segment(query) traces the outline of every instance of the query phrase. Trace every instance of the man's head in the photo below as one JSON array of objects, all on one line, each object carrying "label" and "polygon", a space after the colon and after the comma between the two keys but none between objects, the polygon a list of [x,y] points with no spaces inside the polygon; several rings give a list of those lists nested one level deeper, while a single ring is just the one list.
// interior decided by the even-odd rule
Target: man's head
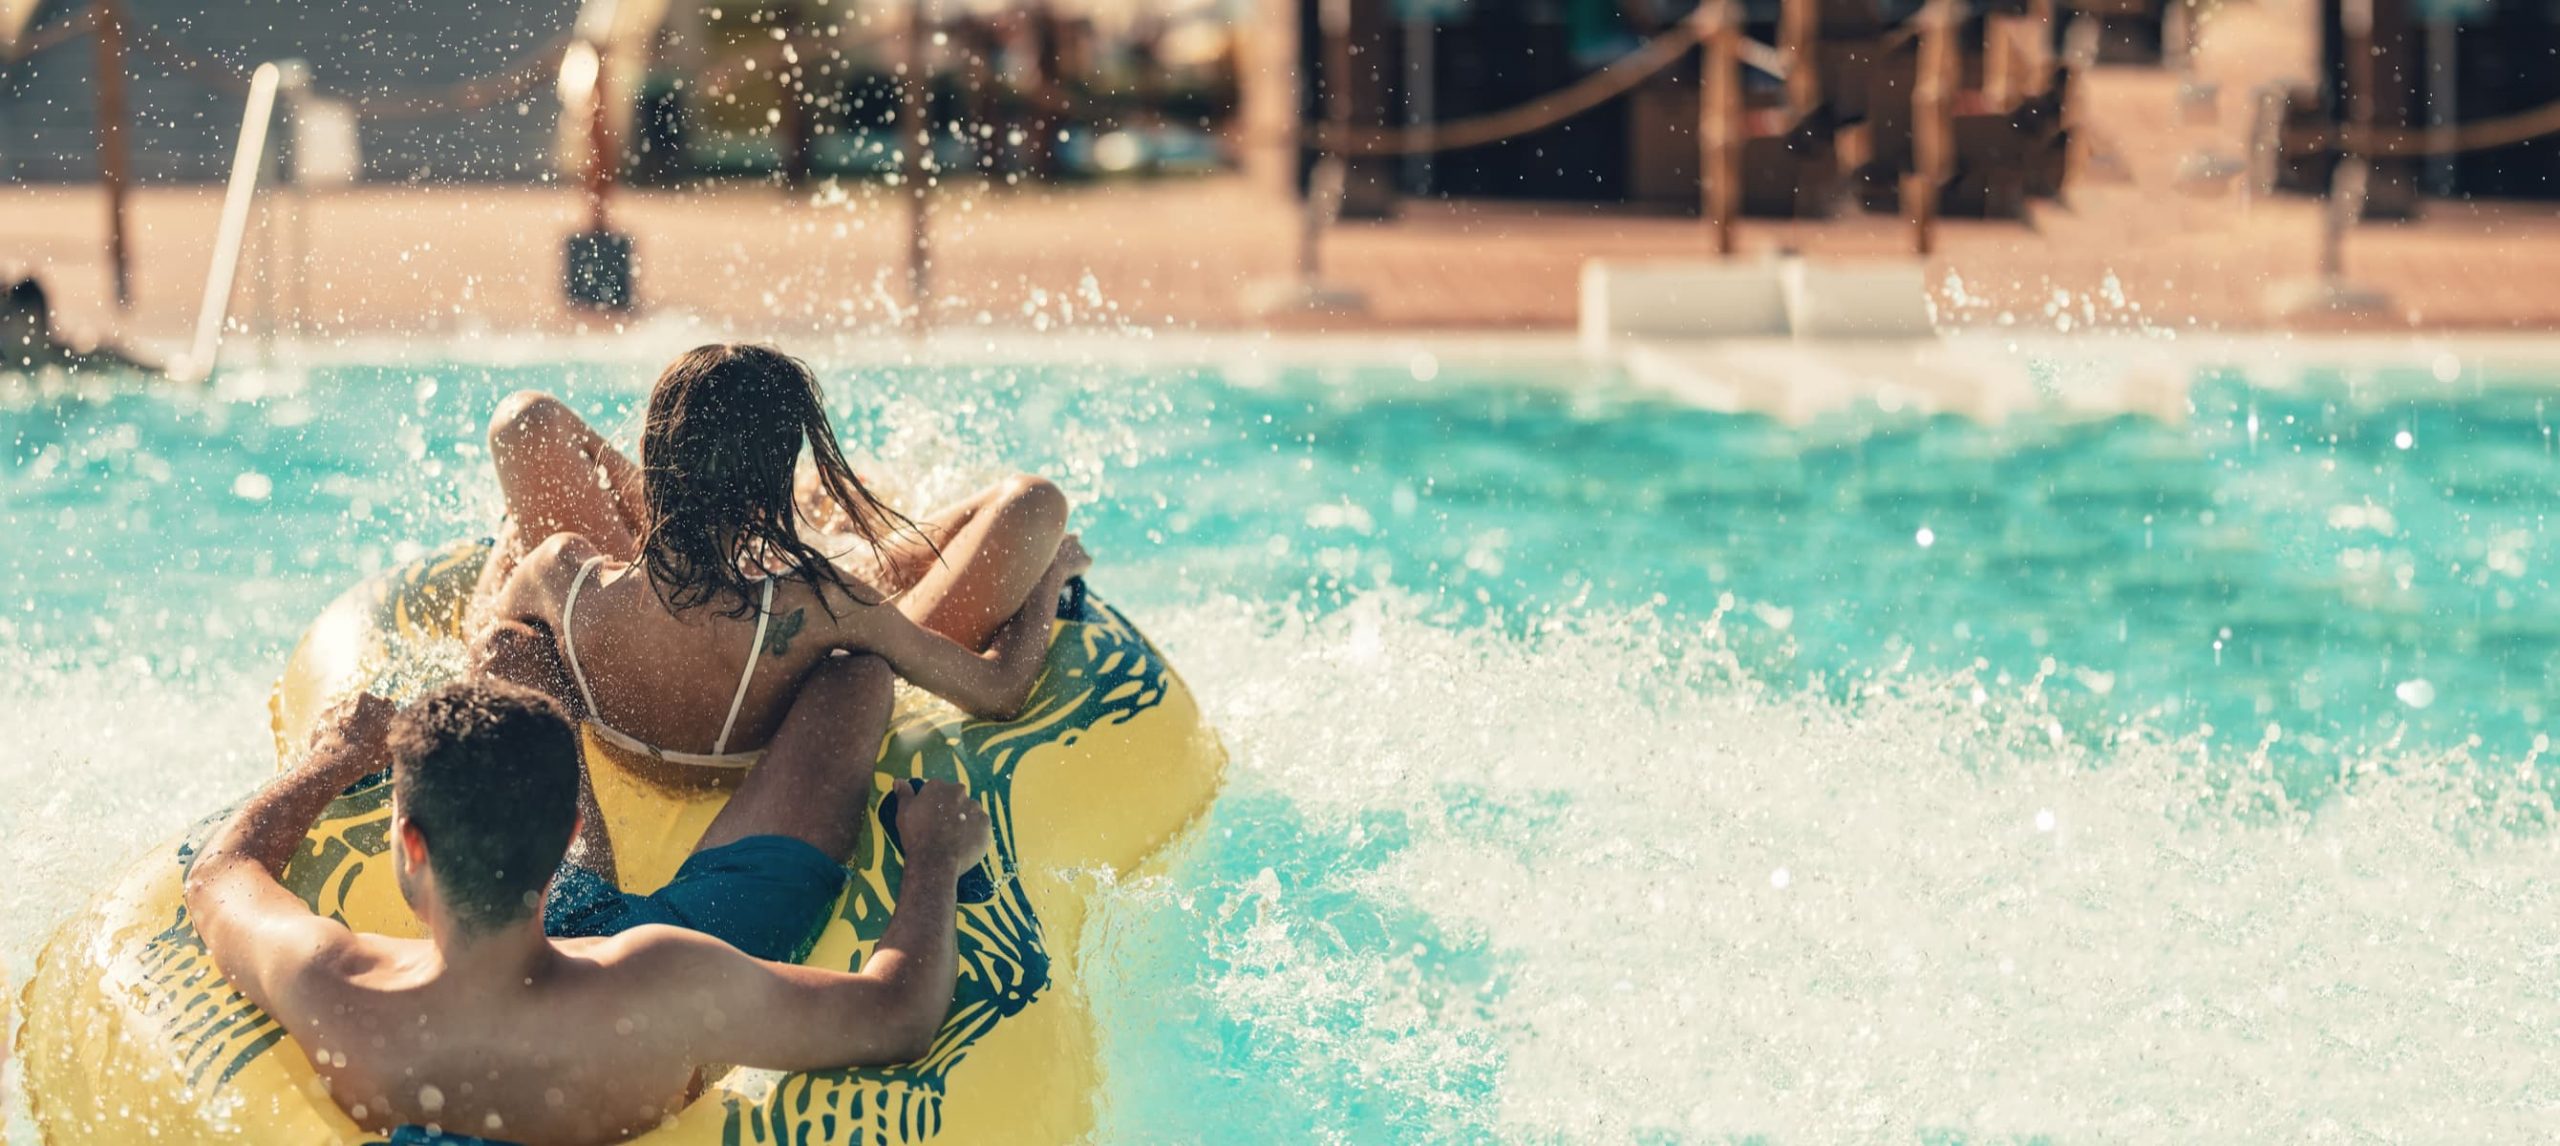
[{"label": "man's head", "polygon": [[394,716],[386,736],[393,762],[396,869],[403,894],[423,917],[434,903],[466,930],[482,933],[519,921],[535,908],[567,849],[578,817],[579,742],[574,727],[547,696],[521,687],[484,677],[445,686],[422,697]]}]

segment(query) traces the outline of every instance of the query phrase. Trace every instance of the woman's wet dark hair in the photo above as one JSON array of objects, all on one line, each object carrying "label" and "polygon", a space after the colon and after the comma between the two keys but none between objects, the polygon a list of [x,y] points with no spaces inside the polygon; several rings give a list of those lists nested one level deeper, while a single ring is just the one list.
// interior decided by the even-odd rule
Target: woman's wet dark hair
[{"label": "woman's wet dark hair", "polygon": [[640,559],[663,600],[675,611],[711,604],[731,618],[751,617],[759,604],[753,568],[841,590],[850,600],[865,601],[832,560],[801,539],[795,490],[798,460],[804,445],[812,456],[820,489],[845,512],[860,536],[877,550],[888,533],[916,526],[868,492],[844,459],[823,405],[817,379],[804,363],[769,347],[744,344],[715,344],[695,348],[676,359],[658,378],[647,405],[640,454],[645,512]]}]

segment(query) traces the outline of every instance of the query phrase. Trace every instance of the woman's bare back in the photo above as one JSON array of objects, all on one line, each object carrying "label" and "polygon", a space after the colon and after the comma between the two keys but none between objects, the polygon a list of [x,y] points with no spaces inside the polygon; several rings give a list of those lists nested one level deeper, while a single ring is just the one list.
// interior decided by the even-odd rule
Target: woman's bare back
[{"label": "woman's bare back", "polygon": [[558,637],[564,660],[582,677],[590,719],[647,745],[678,754],[752,753],[770,742],[809,667],[842,643],[842,626],[831,617],[812,627],[812,613],[882,607],[848,601],[841,593],[822,603],[810,585],[774,578],[770,612],[735,618],[711,606],[670,611],[638,565],[612,559],[576,535],[562,535],[530,554],[518,572],[529,591],[510,597],[506,609],[521,619],[542,619]]}]

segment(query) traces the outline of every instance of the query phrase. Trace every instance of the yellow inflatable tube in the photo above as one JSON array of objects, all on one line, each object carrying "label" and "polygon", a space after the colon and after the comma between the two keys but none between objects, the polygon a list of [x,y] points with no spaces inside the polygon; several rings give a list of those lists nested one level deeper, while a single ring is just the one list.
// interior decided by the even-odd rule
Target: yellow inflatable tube
[{"label": "yellow inflatable tube", "polygon": [[[1074,972],[1089,894],[1099,878],[1147,872],[1214,799],[1226,757],[1182,681],[1124,616],[1088,596],[1078,617],[1062,618],[1046,673],[1025,716],[1006,724],[971,722],[937,700],[903,687],[892,734],[874,775],[876,792],[907,776],[959,780],[989,807],[996,842],[992,889],[961,905],[957,999],[930,1057],[901,1067],[794,1074],[733,1070],[673,1122],[635,1141],[655,1145],[764,1143],[1065,1143],[1090,1130],[1098,1080],[1093,1027]],[[223,817],[219,812],[145,858],[50,939],[24,996],[17,1048],[34,1116],[48,1143],[378,1143],[339,1112],[290,1038],[218,976],[185,913],[179,891],[194,847]],[[329,606],[298,646],[271,700],[279,745],[300,743],[319,709],[357,684],[409,695],[459,667],[458,616],[486,549],[463,544],[364,582]],[[362,930],[407,936],[422,933],[394,887],[387,847],[389,783],[381,776],[354,785],[331,806],[284,877],[317,910]],[[727,795],[714,781],[646,774],[590,737],[586,746],[628,888],[650,891],[668,879]],[[893,907],[899,858],[881,842],[874,804],[845,894],[806,963],[850,969],[865,959]]]}]

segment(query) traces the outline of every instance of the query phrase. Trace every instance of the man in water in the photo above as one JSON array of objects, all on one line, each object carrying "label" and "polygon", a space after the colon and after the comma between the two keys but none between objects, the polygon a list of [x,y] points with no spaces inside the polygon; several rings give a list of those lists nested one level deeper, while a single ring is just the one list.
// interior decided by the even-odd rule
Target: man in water
[{"label": "man in water", "polygon": [[49,298],[40,280],[30,275],[15,280],[0,297],[0,372],[32,373],[55,368],[71,372],[113,370],[156,373],[158,369],[108,344],[100,343],[83,350],[66,340],[55,330]]},{"label": "man in water", "polygon": [[[193,860],[185,902],[214,962],[234,985],[291,1033],[342,1108],[361,1126],[401,1137],[411,1126],[539,1146],[614,1142],[660,1125],[694,1098],[711,1063],[798,1071],[911,1060],[929,1050],[954,991],[954,885],[991,844],[986,814],[954,784],[928,784],[905,799],[897,817],[906,860],[895,913],[862,972],[849,974],[759,960],[704,932],[648,922],[616,907],[631,928],[598,938],[554,939],[544,933],[545,902],[585,806],[576,729],[548,696],[488,675],[438,689],[398,712],[371,695],[332,711],[298,765],[245,804]],[[826,661],[807,681],[764,760],[735,798],[821,828],[805,845],[839,856],[860,817],[782,788],[816,773],[868,776],[878,737],[846,736],[847,729],[886,728],[890,678],[876,657]],[[388,765],[394,790],[390,853],[401,889],[431,935],[423,941],[362,934],[315,914],[277,879],[319,815],[346,786]],[[694,880],[731,893],[731,911],[758,914],[733,900],[757,884],[715,874]]]}]

